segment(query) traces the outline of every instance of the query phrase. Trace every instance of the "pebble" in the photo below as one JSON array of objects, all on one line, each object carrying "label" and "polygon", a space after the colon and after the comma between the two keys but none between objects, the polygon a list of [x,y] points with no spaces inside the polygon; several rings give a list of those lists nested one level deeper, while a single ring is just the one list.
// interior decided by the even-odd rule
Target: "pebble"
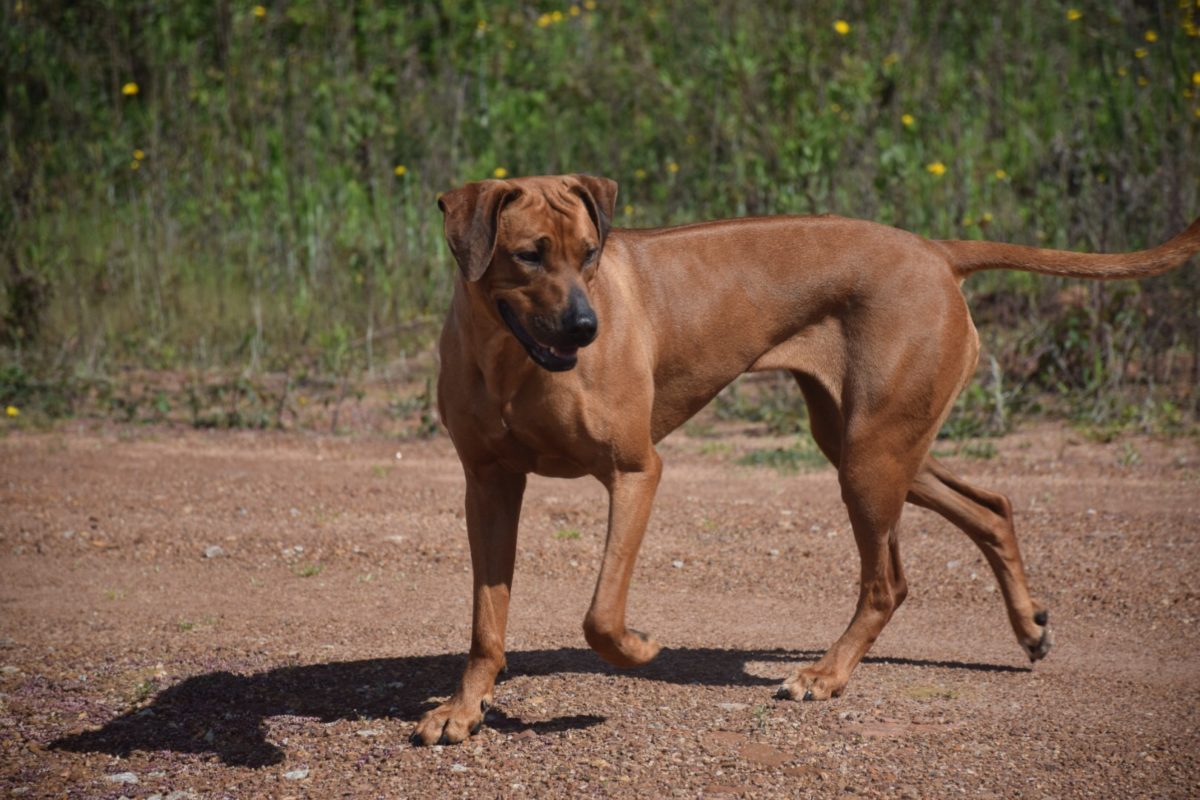
[{"label": "pebble", "polygon": [[309,773],[309,769],[306,767],[301,768],[284,773],[283,777],[288,780],[302,780],[308,777]]},{"label": "pebble", "polygon": [[204,557],[207,559],[211,559],[223,557],[227,555],[223,548],[217,545],[211,545],[204,550]]},{"label": "pebble", "polygon": [[138,776],[132,772],[123,772],[105,776],[106,780],[113,783],[132,784],[137,784],[139,781]]},{"label": "pebble", "polygon": [[373,737],[383,735],[384,731],[380,729],[364,729],[356,732],[358,736],[363,737]]},{"label": "pebble", "polygon": [[747,704],[735,702],[725,702],[723,703],[718,703],[718,708],[727,711],[734,711],[743,710],[749,707]]},{"label": "pebble", "polygon": [[676,559],[672,562],[672,566],[677,569],[680,569],[684,567],[684,561]]},{"label": "pebble", "polygon": [[468,768],[464,765],[459,763],[455,763],[450,766],[451,771],[460,773],[468,771]]}]

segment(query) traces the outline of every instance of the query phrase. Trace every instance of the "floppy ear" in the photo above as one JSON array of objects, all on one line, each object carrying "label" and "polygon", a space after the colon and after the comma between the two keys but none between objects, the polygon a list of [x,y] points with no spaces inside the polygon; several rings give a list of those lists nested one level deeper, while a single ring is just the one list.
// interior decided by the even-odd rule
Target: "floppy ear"
[{"label": "floppy ear", "polygon": [[619,184],[611,179],[583,174],[573,175],[580,185],[571,189],[581,197],[597,230],[600,241],[598,246],[602,249],[610,228]]},{"label": "floppy ear", "polygon": [[443,194],[438,200],[438,206],[444,215],[444,233],[451,250],[466,280],[473,282],[481,279],[492,259],[494,253],[499,213],[503,207],[521,194],[521,190],[503,181],[489,180],[470,184]]}]

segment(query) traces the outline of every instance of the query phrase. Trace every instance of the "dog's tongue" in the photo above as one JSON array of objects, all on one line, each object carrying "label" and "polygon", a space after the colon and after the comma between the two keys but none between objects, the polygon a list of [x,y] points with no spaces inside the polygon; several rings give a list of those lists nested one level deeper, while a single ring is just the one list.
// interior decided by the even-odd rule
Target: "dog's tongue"
[{"label": "dog's tongue", "polygon": [[569,358],[574,356],[577,354],[578,348],[573,347],[561,348],[551,346],[549,349],[552,354],[561,358]]}]

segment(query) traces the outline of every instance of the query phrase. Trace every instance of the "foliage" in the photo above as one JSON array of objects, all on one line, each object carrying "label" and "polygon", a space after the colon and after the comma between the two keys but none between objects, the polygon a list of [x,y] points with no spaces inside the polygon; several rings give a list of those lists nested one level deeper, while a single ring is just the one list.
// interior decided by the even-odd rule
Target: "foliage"
[{"label": "foliage", "polygon": [[[491,176],[587,170],[621,182],[618,224],[638,227],[741,214],[833,212],[870,218],[940,238],[986,237],[1056,247],[1114,251],[1147,245],[1177,231],[1200,209],[1200,12],[1189,1],[966,4],[946,0],[893,7],[863,0],[761,3],[595,0],[573,4],[282,0],[259,7],[249,3],[14,0],[0,10],[0,147],[0,362],[36,376],[91,380],[130,367],[288,373],[304,368],[341,378],[385,372],[403,355],[428,346],[453,279],[434,201],[439,190]],[[1192,269],[1135,285],[1090,286],[995,272],[967,284],[988,354],[1013,392],[1065,392],[1073,408],[1107,419],[1123,406],[1168,403],[1194,415],[1200,359],[1200,276]]]}]

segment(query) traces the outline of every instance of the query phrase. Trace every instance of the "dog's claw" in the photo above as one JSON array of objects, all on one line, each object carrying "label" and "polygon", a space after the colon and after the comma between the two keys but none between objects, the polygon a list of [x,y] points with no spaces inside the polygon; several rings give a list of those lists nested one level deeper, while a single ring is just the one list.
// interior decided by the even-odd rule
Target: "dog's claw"
[{"label": "dog's claw", "polygon": [[792,695],[786,684],[781,684],[774,694],[775,699],[788,700],[792,699]]},{"label": "dog's claw", "polygon": [[1045,627],[1048,621],[1048,611],[1042,610],[1035,613],[1033,619],[1039,625]]},{"label": "dog's claw", "polygon": [[803,701],[811,701],[815,699],[811,689],[807,689],[802,698]]},{"label": "dog's claw", "polygon": [[409,742],[414,746],[423,746],[422,740],[418,733],[415,732],[409,736]]}]

